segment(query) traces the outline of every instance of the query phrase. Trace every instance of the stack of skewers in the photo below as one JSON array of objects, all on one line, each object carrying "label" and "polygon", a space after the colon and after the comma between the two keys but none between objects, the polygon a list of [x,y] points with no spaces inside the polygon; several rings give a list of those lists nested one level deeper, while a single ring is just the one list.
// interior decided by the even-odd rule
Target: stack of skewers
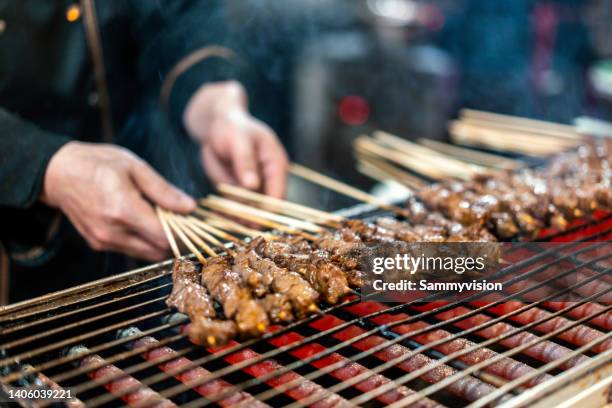
[{"label": "stack of skewers", "polygon": [[[414,145],[390,135],[378,133],[372,138],[360,138],[355,145],[359,161],[377,176],[394,179],[414,191],[404,207],[392,205],[355,188],[298,165],[292,165],[292,174],[394,213],[401,218],[383,217],[372,223],[353,220],[283,200],[274,199],[228,185],[221,185],[218,189],[225,197],[212,195],[200,201],[201,207],[191,216],[182,216],[158,209],[158,213],[176,259],[173,271],[174,287],[167,303],[191,318],[187,331],[193,342],[210,346],[221,345],[235,337],[248,338],[261,336],[272,324],[284,324],[318,313],[320,303],[335,304],[353,295],[355,289],[363,285],[365,275],[359,268],[359,252],[369,243],[392,242],[486,242],[521,237],[530,238],[546,227],[566,228],[571,219],[592,215],[595,211],[611,209],[609,162],[612,158],[611,141],[586,142],[577,150],[557,156],[545,170],[522,169],[519,160],[498,159],[488,154],[436,143]],[[201,265],[181,256],[181,245],[196,256]],[[427,179],[434,179],[440,182],[425,188]]]}]

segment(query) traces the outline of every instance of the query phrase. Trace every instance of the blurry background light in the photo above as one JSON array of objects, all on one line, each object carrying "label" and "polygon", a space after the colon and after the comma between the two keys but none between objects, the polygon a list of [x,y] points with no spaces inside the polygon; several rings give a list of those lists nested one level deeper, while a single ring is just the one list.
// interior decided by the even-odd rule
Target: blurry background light
[{"label": "blurry background light", "polygon": [[394,23],[400,25],[408,24],[417,20],[419,10],[419,6],[412,0],[368,0],[367,3],[369,10],[376,16],[388,20],[389,23]]}]

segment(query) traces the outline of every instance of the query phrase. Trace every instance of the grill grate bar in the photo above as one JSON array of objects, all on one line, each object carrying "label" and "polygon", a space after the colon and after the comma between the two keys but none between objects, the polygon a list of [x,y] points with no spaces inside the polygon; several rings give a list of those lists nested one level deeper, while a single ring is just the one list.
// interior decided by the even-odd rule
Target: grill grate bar
[{"label": "grill grate bar", "polygon": [[[144,359],[150,361],[161,356],[171,356],[176,357],[171,362],[159,364],[158,368],[164,372],[171,373],[173,369],[192,363],[187,358],[179,356],[177,351],[167,346],[162,345],[161,341],[151,336],[146,336],[134,342],[125,345],[133,350],[149,345],[154,345],[157,347],[143,353],[139,353]],[[208,398],[232,385],[224,380],[215,380],[211,382],[192,389],[203,397]],[[220,406],[232,406],[242,402],[247,402],[252,406],[257,406],[261,407],[266,405],[257,401],[247,392],[238,393],[220,401]],[[191,379],[201,377],[211,373],[202,367],[198,367],[172,377],[174,377],[183,383]],[[124,335],[140,332],[138,328],[133,327],[126,329]]]},{"label": "grill grate bar", "polygon": [[[534,242],[548,242],[560,238],[566,239],[570,235],[578,231],[590,228],[591,227],[597,227],[606,222],[612,220],[612,213],[607,213],[602,216],[596,216],[591,219],[587,221],[581,222],[577,225],[571,226],[562,231],[559,231],[540,236]],[[578,240],[571,240],[575,242],[583,239],[583,236]]]},{"label": "grill grate bar", "polygon": [[[612,338],[612,332],[608,332],[603,338],[596,339],[574,351],[571,356],[568,356],[562,359],[553,361],[537,369],[542,372],[547,372],[559,367],[566,360],[583,353],[591,349],[603,341]],[[530,379],[529,375],[511,382],[496,390],[494,395],[487,396],[469,407],[470,408],[479,408],[485,406],[494,398],[498,395],[502,395],[508,392],[513,388],[519,386]],[[609,350],[605,353],[608,360],[612,358],[612,351]],[[612,309],[612,305],[605,308],[608,310]]]},{"label": "grill grate bar", "polygon": [[15,326],[5,329],[0,329],[0,335],[5,335],[36,326],[37,325],[49,322],[91,310],[123,301],[159,290],[172,285],[172,283],[166,283],[159,286],[156,286],[142,291],[129,294],[124,296],[118,297],[105,301],[62,313]]},{"label": "grill grate bar", "polygon": [[[118,309],[102,314],[96,315],[90,318],[79,321],[40,333],[26,337],[7,343],[1,344],[0,349],[11,349],[31,342],[46,337],[83,325],[114,316],[151,304],[164,300],[168,296],[163,296],[148,300],[141,303]],[[20,359],[19,355],[15,357],[15,359]],[[1,365],[5,361],[0,361]]]},{"label": "grill grate bar", "polygon": [[[71,344],[78,343],[93,337],[117,330],[123,327],[131,325],[169,313],[167,308],[166,310],[157,311],[107,327],[93,331],[83,335],[78,336],[40,348],[32,352],[24,353],[24,359],[39,355],[55,349],[61,349]],[[33,372],[31,369],[26,372],[14,373],[0,378],[1,381],[6,383],[15,381],[24,377],[29,374],[53,367],[72,361],[70,357],[63,357],[58,359],[52,360],[35,367]],[[117,341],[101,345],[101,349],[112,347]],[[16,361],[17,365],[22,361]]]},{"label": "grill grate bar", "polygon": [[[342,364],[342,369],[325,372],[338,380],[343,382],[349,380],[356,375],[365,373],[369,373],[368,380],[357,383],[355,383],[355,388],[361,392],[368,392],[385,383],[394,383],[390,379],[379,374],[372,373],[367,367],[338,353],[332,353],[324,359],[318,359],[310,364],[320,371],[335,363]],[[396,387],[388,392],[379,395],[378,398],[382,403],[387,405],[400,399],[405,396],[415,393],[415,391],[405,386],[400,387]],[[289,353],[299,359],[306,359],[314,352],[322,352],[326,347],[318,343],[313,343],[296,349]],[[294,332],[271,340],[270,343],[275,346],[280,347],[285,344],[304,341],[304,336]],[[296,384],[292,387],[287,388],[284,384],[283,389],[279,394],[300,384]],[[434,401],[429,400],[425,402],[427,406],[435,405]],[[305,376],[305,380],[311,380]],[[265,401],[262,399],[258,398],[259,401]]]},{"label": "grill grate bar", "polygon": [[[76,394],[88,391],[104,384],[122,379],[141,370],[149,368],[155,365],[148,362],[143,362],[138,364],[131,366],[129,371],[124,369],[122,373],[117,373],[98,378],[97,382],[91,381],[84,382],[74,388]],[[181,334],[160,340],[158,344],[140,347],[113,356],[104,360],[110,364],[153,350],[184,338],[185,337]],[[138,340],[143,337],[165,329],[171,328],[185,322],[187,318],[182,321],[163,325],[154,329],[143,331],[137,334],[113,341],[113,346],[119,345]],[[56,382],[62,382],[79,375],[86,374],[104,366],[97,364],[86,365],[63,373],[55,377]],[[93,347],[80,355],[72,356],[67,357],[62,363],[71,362],[98,351],[100,347]],[[167,357],[159,363],[164,363],[181,357],[198,348],[194,346],[179,351],[172,359]],[[139,387],[131,389],[124,389],[128,392],[137,391]],[[46,407],[51,403],[41,403],[40,407]],[[38,370],[46,369],[39,365]],[[123,393],[117,396],[123,396]]]},{"label": "grill grate bar", "polygon": [[[147,406],[154,406],[157,408],[176,408],[175,404],[169,400],[161,398],[159,394],[154,390],[145,386],[140,386],[136,392],[124,395],[123,400],[132,406],[135,401],[146,401]],[[86,374],[96,383],[100,377],[108,376],[111,373],[120,373],[121,369],[114,365],[110,364],[102,357],[96,354],[89,353],[77,363],[82,366],[96,365],[98,368]],[[129,376],[125,376],[122,380],[118,381],[101,384],[105,389],[111,393],[115,393],[119,392],[123,389],[140,383],[136,378]],[[80,354],[88,351],[85,346],[80,345],[72,348],[67,352],[70,354]]]},{"label": "grill grate bar", "polygon": [[[343,326],[334,328],[317,334],[305,340],[305,342],[312,341],[321,337],[338,331],[349,325],[358,322],[362,318],[357,318]],[[270,358],[294,348],[295,346],[287,346],[281,349],[274,350],[257,359],[250,360],[248,363],[253,364],[260,362],[266,358]],[[235,372],[243,368],[242,365],[238,366],[234,366],[218,371],[213,375],[207,378],[206,381],[219,378],[222,376]],[[396,306],[383,311],[377,312],[365,317],[373,317],[385,313],[389,313],[410,306],[414,302]],[[548,265],[544,265],[509,280],[508,283],[512,283],[522,279],[523,276],[532,275],[548,267]],[[434,311],[429,311],[413,317],[404,321],[395,322],[393,326],[408,322],[434,314]],[[142,381],[147,385],[164,380],[167,376],[158,374]],[[230,352],[226,352],[222,356],[212,355],[194,361],[194,364],[200,364],[225,356]],[[187,391],[187,388],[181,390],[179,384],[173,389],[165,391],[174,393],[166,396],[172,396],[182,392]],[[436,313],[456,307],[453,303],[437,309]],[[466,300],[476,299],[484,295],[482,294],[474,294]],[[589,250],[587,249],[581,249],[572,255]],[[519,263],[506,269],[512,269],[516,266],[523,266]],[[559,259],[566,258],[573,254],[566,254]],[[524,263],[531,262],[532,258],[527,259]],[[354,304],[358,300],[352,300],[349,304]],[[541,253],[538,257],[548,255],[545,253]],[[338,307],[348,306],[348,304],[342,304]],[[191,386],[196,386],[201,384],[192,383]],[[236,350],[232,350],[231,352],[240,350],[238,346]],[[272,333],[268,338],[274,336]],[[374,330],[373,333],[380,330]],[[465,314],[462,319],[466,318]],[[150,384],[149,380],[153,381]]]},{"label": "grill grate bar", "polygon": [[[439,312],[440,308],[434,312],[430,312],[421,314],[417,316],[413,316],[409,318],[399,321],[387,326],[388,327],[394,326],[403,323],[407,321],[412,321],[418,318],[422,317],[426,314],[431,314]],[[321,353],[318,355],[312,356],[311,359],[303,360],[304,365],[309,360],[323,357],[330,352],[337,351],[336,347],[328,349],[326,353]],[[367,336],[387,328],[384,326],[377,328],[367,332]],[[447,321],[442,322],[435,326],[435,328],[443,326],[449,322]],[[351,344],[361,339],[361,335],[357,338],[353,339],[348,343]],[[289,368],[293,369],[297,368],[297,364],[293,366],[287,366],[288,370]],[[168,394],[164,394],[164,396],[171,396],[175,394],[169,392]],[[460,317],[455,320],[460,320],[465,319],[465,316]],[[388,313],[391,310],[389,309],[383,311],[384,313]],[[376,313],[371,314],[373,315],[379,315],[380,312]],[[531,290],[533,288],[527,288],[525,291]],[[480,308],[484,310],[490,306]],[[346,326],[344,325],[338,327],[344,328]],[[569,271],[565,273],[568,274],[573,271]],[[386,344],[387,346],[394,343],[390,343]],[[255,383],[252,379],[253,384],[251,385],[255,385]],[[503,300],[497,301],[501,303]],[[332,330],[328,330],[327,332],[331,332]],[[580,283],[586,283],[585,281]],[[453,304],[452,307],[456,307]],[[178,390],[179,386],[176,387]],[[333,330],[335,332],[337,330]],[[365,338],[366,336],[362,336]],[[279,375],[283,373],[281,372]],[[364,316],[367,317],[369,316]],[[320,332],[323,333],[325,332]]]},{"label": "grill grate bar", "polygon": [[[169,378],[169,376],[179,375],[190,369],[196,368],[202,365],[241,351],[259,341],[268,339],[285,333],[302,326],[320,317],[320,315],[313,315],[284,327],[276,332],[264,334],[261,339],[253,339],[245,341],[238,345],[227,348],[222,351],[195,360],[190,364],[173,371],[167,375],[163,373],[158,373],[140,381],[146,385],[152,385]],[[123,370],[127,373],[133,374],[141,369],[149,368],[159,364],[173,360],[172,356],[161,357],[144,363],[139,364],[140,369],[135,366]],[[322,311],[321,314],[331,313],[336,309],[359,302],[358,298],[330,307]],[[105,396],[101,396],[100,401],[96,400],[95,403],[104,404],[115,398]],[[113,380],[118,379],[109,377],[103,380]],[[188,320],[185,316],[184,322]],[[254,360],[253,364],[259,362]],[[212,378],[209,380],[214,380],[218,378]],[[182,338],[186,336],[181,334]],[[131,389],[130,392],[136,389]]]},{"label": "grill grate bar", "polygon": [[[50,321],[64,317],[69,316],[75,313],[82,311],[84,309],[79,309],[71,312],[67,312],[63,314],[59,315],[51,316],[48,318],[42,319],[39,321],[28,323],[32,326],[29,326],[27,322],[24,327],[18,326],[10,329],[14,329],[13,332],[23,328],[25,328],[33,326],[44,321]],[[129,298],[134,297],[140,294],[147,293],[156,288],[148,289],[142,292],[136,293],[122,297],[125,298]],[[168,276],[170,272],[167,272],[152,278],[147,279],[146,282],[155,281],[153,280]],[[114,303],[115,299],[109,301],[101,302],[101,304],[89,306],[85,306],[85,308],[89,308],[91,309],[105,303],[107,304]],[[590,238],[582,239],[587,240],[592,238],[592,237],[604,235],[606,233],[610,231],[610,228],[605,233],[600,232],[591,236]],[[111,343],[114,344],[114,341],[100,346],[102,349],[107,348]],[[215,357],[208,360],[211,361],[220,358],[214,355],[206,357]],[[306,322],[296,322],[295,328],[296,327]],[[145,282],[141,281],[135,285],[131,285],[128,287],[136,286]],[[279,334],[275,333],[267,338],[273,338]],[[582,229],[586,226],[581,225],[576,227],[578,229]],[[239,349],[246,346],[241,345],[235,347]],[[121,288],[116,290],[126,289],[126,286],[122,286]],[[392,310],[385,310],[384,313],[388,313]],[[343,307],[347,304],[342,304],[338,307]],[[168,286],[170,284],[165,284],[160,287]],[[92,298],[91,296],[85,300],[91,300]],[[232,352],[229,349],[226,355]],[[530,261],[533,259],[531,258],[525,261]],[[29,316],[32,314],[28,314],[25,316]],[[315,318],[321,316],[314,316]],[[539,254],[543,256],[545,254]],[[107,294],[112,292],[106,292]],[[73,303],[79,303],[78,301]],[[466,318],[463,315],[462,318]],[[354,320],[360,320],[359,318]],[[2,378],[3,381],[6,378]],[[326,311],[322,313],[326,313]],[[64,362],[62,361],[60,364]]]},{"label": "grill grate bar", "polygon": [[[411,355],[404,355],[397,359],[390,361],[370,371],[376,373],[381,372],[398,364],[419,352],[426,351],[436,346],[470,334],[492,325],[507,318],[507,316],[501,316],[497,318],[475,327],[425,345],[416,350],[413,350]],[[358,361],[390,346],[399,342],[423,333],[442,327],[447,324],[459,320],[463,320],[466,316],[460,316],[449,320],[435,324],[425,328],[401,335],[400,337],[367,350],[352,357],[352,361]],[[329,388],[335,392],[338,392],[368,377],[364,374],[336,386]],[[315,379],[325,374],[330,370],[341,368],[342,364],[336,364],[318,372],[311,373],[307,378],[311,379]],[[457,355],[457,357],[498,342],[501,338],[495,338],[476,345],[477,347]],[[276,395],[276,390],[269,390],[263,395],[256,395],[256,398],[264,401]],[[532,326],[526,326],[523,328],[518,328],[516,332],[509,335],[504,334],[504,338],[510,337]],[[589,300],[583,300],[567,309],[577,307],[581,304],[585,303]],[[473,311],[476,313],[491,306],[487,305]],[[562,293],[557,293],[549,296],[550,299]],[[573,286],[577,286],[588,283],[584,281]],[[566,311],[563,310],[554,315],[560,315]],[[572,289],[571,287],[564,290],[566,292]],[[528,304],[523,308],[528,310]],[[529,288],[523,291],[526,292],[532,288]],[[524,310],[512,312],[519,313]],[[549,319],[555,317],[549,315]],[[594,280],[597,276],[590,278]],[[540,301],[546,301],[546,298]]]},{"label": "grill grate bar", "polygon": [[[44,370],[50,369],[69,362],[75,361],[79,357],[73,357],[67,356],[60,359],[50,360],[35,367],[31,366],[31,368],[21,373],[16,373],[0,378],[4,382],[10,382],[19,380],[30,374],[38,373]],[[120,339],[90,348],[90,352],[99,352],[112,347],[120,345],[126,342],[135,340],[143,335],[135,335],[129,338]],[[57,378],[60,382],[88,372],[84,369],[75,369],[58,375]],[[169,324],[165,324],[143,332],[143,334],[152,334],[178,325],[188,320],[186,317],[183,321],[179,321]],[[107,359],[108,361],[113,363],[118,361],[125,355],[121,354]],[[185,337],[180,335],[179,339]],[[169,341],[169,339],[165,339],[164,341]],[[88,355],[85,353],[81,355]],[[77,370],[83,370],[82,372]]]},{"label": "grill grate bar", "polygon": [[[32,300],[17,304],[10,307],[0,307],[0,323],[4,323],[30,317],[49,312],[53,310],[68,306],[74,306],[101,297],[157,280],[172,274],[169,270],[159,269],[170,262],[166,261],[161,264],[132,271],[116,276],[110,277],[64,291],[49,294],[37,299],[37,303],[34,304],[34,310],[27,311],[28,306],[32,306],[33,302]],[[127,282],[108,289],[104,284],[111,283],[117,279],[129,277]],[[87,289],[102,287],[89,296],[77,296],[77,294],[82,293]],[[142,280],[135,277],[144,272],[149,274],[156,273],[152,276],[145,276]],[[66,295],[70,295],[70,301],[58,301],[58,298],[66,297]],[[27,310],[20,313],[19,310]],[[45,305],[45,307],[40,307],[40,305]]]},{"label": "grill grate bar", "polygon": [[[568,325],[546,334],[539,338],[507,351],[500,354],[496,357],[471,366],[462,371],[420,391],[419,396],[410,396],[403,400],[393,404],[393,408],[397,408],[415,403],[421,398],[425,397],[443,389],[454,382],[457,381],[494,363],[505,357],[510,357],[556,336],[565,330],[574,327],[587,321],[590,317],[575,321]],[[612,331],[589,343],[592,346],[585,348],[584,346],[559,359],[555,360],[547,365],[555,363],[554,367],[556,367],[588,350],[594,346],[612,337]],[[403,384],[418,377],[419,372],[414,372],[394,380],[399,384]],[[524,376],[512,382],[521,384],[529,380],[534,374],[538,375],[549,370],[542,370],[543,366],[535,372]],[[363,396],[351,400],[355,403],[362,403],[368,400]],[[597,293],[590,297],[595,298],[610,290],[607,290]],[[516,328],[516,333],[523,331],[528,327]],[[612,309],[611,304],[598,314]],[[371,395],[382,391],[386,386],[382,386]],[[541,321],[536,321],[535,324],[541,324]],[[439,361],[447,360],[448,356]],[[552,318],[549,316],[542,320]],[[529,328],[535,325],[529,324]]]},{"label": "grill grate bar", "polygon": [[[569,315],[572,319],[579,319],[592,314],[600,310],[604,307],[601,303],[593,302],[573,310]],[[612,316],[605,314],[595,319],[589,321],[589,323],[605,330],[612,330]],[[546,302],[544,306],[555,311],[565,307],[568,303],[573,303],[569,301],[565,302],[553,301],[555,302]]]},{"label": "grill grate bar", "polygon": [[[123,327],[129,323],[125,322],[121,322],[104,329],[99,329],[86,334],[77,336],[44,346],[36,349],[21,353],[15,356],[1,360],[0,361],[0,366],[12,363],[23,361],[25,359],[31,358],[55,349],[61,348],[66,346],[95,336],[103,333]],[[98,320],[103,317],[113,316],[119,313],[135,309],[164,300],[166,296],[163,296],[158,298],[153,299],[115,311],[110,312],[104,315],[99,315],[91,319]],[[168,307],[167,309],[151,313],[149,316],[153,317],[168,312]],[[9,343],[1,346],[9,348],[14,346],[14,344]],[[22,343],[21,339],[13,342],[18,345]],[[45,336],[34,335],[32,339]]]}]

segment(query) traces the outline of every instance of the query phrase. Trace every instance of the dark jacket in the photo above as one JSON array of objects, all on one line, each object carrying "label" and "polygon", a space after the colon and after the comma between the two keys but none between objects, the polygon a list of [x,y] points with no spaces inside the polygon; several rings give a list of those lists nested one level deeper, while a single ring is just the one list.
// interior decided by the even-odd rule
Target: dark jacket
[{"label": "dark jacket", "polygon": [[[67,222],[58,219],[55,212],[37,203],[47,163],[56,151],[70,140],[122,142],[134,150],[145,150],[151,115],[158,117],[166,111],[149,108],[158,105],[162,84],[180,61],[202,47],[217,45],[232,47],[228,36],[223,35],[224,9],[221,1],[131,0],[93,2],[84,0],[80,3],[63,0],[0,0],[0,164],[0,249],[11,254],[11,276],[12,300],[63,287],[70,284],[104,275],[109,270],[108,259],[102,254],[83,254],[84,244]],[[177,76],[167,101],[167,121],[172,132],[180,133],[182,111],[193,92],[205,82],[232,78],[237,75],[235,62],[218,56],[191,65]],[[78,260],[89,259],[85,273]],[[5,283],[1,290],[6,294],[7,288]],[[132,141],[126,134],[136,135]],[[112,135],[104,133],[112,128]],[[23,293],[24,284],[29,292]]]}]

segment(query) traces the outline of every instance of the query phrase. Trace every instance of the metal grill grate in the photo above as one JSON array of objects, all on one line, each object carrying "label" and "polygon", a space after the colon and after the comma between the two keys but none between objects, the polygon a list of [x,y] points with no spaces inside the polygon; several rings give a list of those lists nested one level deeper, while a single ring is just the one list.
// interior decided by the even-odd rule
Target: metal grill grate
[{"label": "metal grill grate", "polygon": [[[573,266],[560,273],[569,274],[580,268],[588,268],[593,274],[547,298],[507,309],[508,297],[480,306],[477,293],[461,303],[413,302],[396,305],[361,300],[357,294],[317,315],[284,327],[274,327],[260,339],[233,343],[221,349],[210,350],[189,343],[184,333],[187,319],[167,308],[164,301],[172,288],[168,262],[5,308],[0,311],[0,382],[3,387],[41,382],[53,387],[71,387],[82,403],[89,407],[118,406],[178,405],[188,407],[219,406],[373,406],[484,406],[502,404],[530,404],[547,390],[559,388],[568,381],[576,383],[579,373],[609,367],[612,360],[611,306],[597,301],[610,292],[610,285],[578,302],[551,304],[553,296],[579,288],[597,279],[609,279],[611,252],[587,261],[581,258],[581,247],[572,246],[572,252],[560,251],[554,254],[559,262],[571,262]],[[591,241],[609,242],[612,234],[612,216],[599,214],[595,219],[576,225],[563,233],[545,235],[540,240],[560,242]],[[510,280],[537,275],[548,267],[538,263],[551,255],[551,249],[544,249],[504,272],[522,271]],[[533,320],[519,319],[526,312],[532,312]],[[578,330],[591,336],[573,336]],[[23,406],[31,406],[33,401],[21,401]],[[537,290],[537,284],[523,291]],[[571,375],[560,375],[565,369]]]}]

